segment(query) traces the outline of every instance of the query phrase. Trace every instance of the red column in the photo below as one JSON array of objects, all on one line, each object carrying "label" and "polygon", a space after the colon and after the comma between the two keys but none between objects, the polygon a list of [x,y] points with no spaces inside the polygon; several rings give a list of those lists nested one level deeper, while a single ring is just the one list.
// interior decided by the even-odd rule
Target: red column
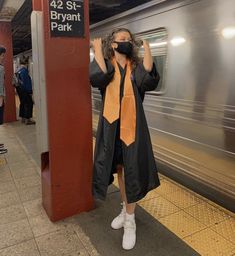
[{"label": "red column", "polygon": [[41,0],[32,0],[32,6],[34,11],[41,11],[42,9],[42,4]]},{"label": "red column", "polygon": [[15,95],[15,91],[13,85],[12,87],[13,66],[13,54],[12,39],[11,24],[8,22],[1,22],[0,20],[0,45],[3,45],[7,50],[5,57],[4,65],[5,69],[5,79],[6,97],[6,101],[4,114],[4,118],[5,122],[9,122],[16,121],[16,114]]},{"label": "red column", "polygon": [[[93,209],[93,199],[91,191],[92,171],[92,122],[91,99],[91,91],[89,83],[89,18],[88,1],[84,1],[85,33],[84,38],[72,37],[50,37],[49,12],[49,0],[41,0],[41,8],[43,14],[44,28],[45,73],[46,79],[48,126],[49,152],[42,154],[42,177],[43,205],[48,215],[53,222],[81,212]],[[40,9],[40,1],[34,0],[34,8]]]}]

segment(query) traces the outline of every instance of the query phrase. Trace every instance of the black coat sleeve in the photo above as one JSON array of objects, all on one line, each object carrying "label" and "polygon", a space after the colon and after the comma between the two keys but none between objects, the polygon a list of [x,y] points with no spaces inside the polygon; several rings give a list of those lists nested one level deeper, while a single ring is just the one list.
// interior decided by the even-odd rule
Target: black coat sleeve
[{"label": "black coat sleeve", "polygon": [[109,60],[105,60],[106,65],[107,69],[107,73],[104,73],[94,58],[94,59],[90,64],[90,82],[92,86],[93,87],[98,88],[102,90],[104,90],[108,84],[109,84],[113,77],[114,73],[114,68]]},{"label": "black coat sleeve", "polygon": [[159,74],[157,71],[155,64],[153,62],[153,67],[151,72],[147,72],[144,67],[142,62],[140,63],[139,63],[135,69],[134,74],[134,76],[135,82],[137,86],[141,93],[143,93],[147,91],[155,90],[157,88],[160,78]]}]

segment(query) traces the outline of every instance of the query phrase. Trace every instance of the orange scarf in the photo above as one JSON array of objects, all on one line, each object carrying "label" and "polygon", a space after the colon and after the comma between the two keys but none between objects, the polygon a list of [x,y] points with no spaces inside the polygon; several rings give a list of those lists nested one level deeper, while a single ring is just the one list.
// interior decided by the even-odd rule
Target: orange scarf
[{"label": "orange scarf", "polygon": [[113,80],[109,84],[106,89],[104,108],[103,115],[110,124],[120,118],[120,137],[123,142],[128,146],[135,141],[136,125],[136,107],[135,98],[132,85],[131,78],[131,65],[129,61],[128,61],[126,69],[126,73],[124,83],[124,90],[123,97],[121,101],[121,112],[120,109],[120,90],[121,76],[119,68],[116,60],[113,60],[113,65],[115,69]]}]

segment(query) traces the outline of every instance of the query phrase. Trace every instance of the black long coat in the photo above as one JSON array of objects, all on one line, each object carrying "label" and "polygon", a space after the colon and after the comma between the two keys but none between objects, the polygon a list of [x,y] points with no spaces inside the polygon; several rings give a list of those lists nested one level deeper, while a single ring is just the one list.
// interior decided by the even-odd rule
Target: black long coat
[{"label": "black long coat", "polygon": [[[154,90],[157,86],[159,81],[159,75],[154,65],[152,72],[148,73],[144,68],[143,63],[139,63],[132,72],[131,79],[136,102],[136,137],[135,142],[128,146],[123,143],[122,144],[125,181],[126,194],[128,203],[136,202],[143,198],[149,191],[160,185],[155,161],[152,149],[150,137],[144,112],[142,102],[146,91]],[[94,159],[93,180],[93,193],[94,197],[104,200],[106,196],[107,190],[112,172],[112,166],[115,142],[117,125],[117,121],[111,124],[103,117],[103,108],[104,104],[102,106],[96,136],[96,143]],[[104,103],[105,93],[105,89],[112,79],[115,71],[110,61],[106,59],[107,72],[106,74],[102,71],[97,63],[95,60],[90,64],[90,81],[92,86],[100,89],[101,91],[103,102]]]}]

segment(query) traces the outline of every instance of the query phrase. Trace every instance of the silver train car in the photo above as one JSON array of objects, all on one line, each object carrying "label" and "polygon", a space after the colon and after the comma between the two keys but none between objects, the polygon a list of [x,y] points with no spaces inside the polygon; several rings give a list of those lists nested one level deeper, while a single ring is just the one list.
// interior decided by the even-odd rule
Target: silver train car
[{"label": "silver train car", "polygon": [[[150,131],[156,161],[160,172],[176,181],[223,206],[230,210],[235,212],[235,74],[234,70],[235,64],[235,7],[234,0],[155,0],[148,3],[90,26],[91,38],[102,37],[116,27],[125,27],[131,30],[138,37],[149,41],[156,66],[161,76],[161,80],[157,90],[146,94],[144,104],[145,111]],[[95,131],[101,104],[101,98],[98,90],[92,89],[93,103],[93,121]]]}]

